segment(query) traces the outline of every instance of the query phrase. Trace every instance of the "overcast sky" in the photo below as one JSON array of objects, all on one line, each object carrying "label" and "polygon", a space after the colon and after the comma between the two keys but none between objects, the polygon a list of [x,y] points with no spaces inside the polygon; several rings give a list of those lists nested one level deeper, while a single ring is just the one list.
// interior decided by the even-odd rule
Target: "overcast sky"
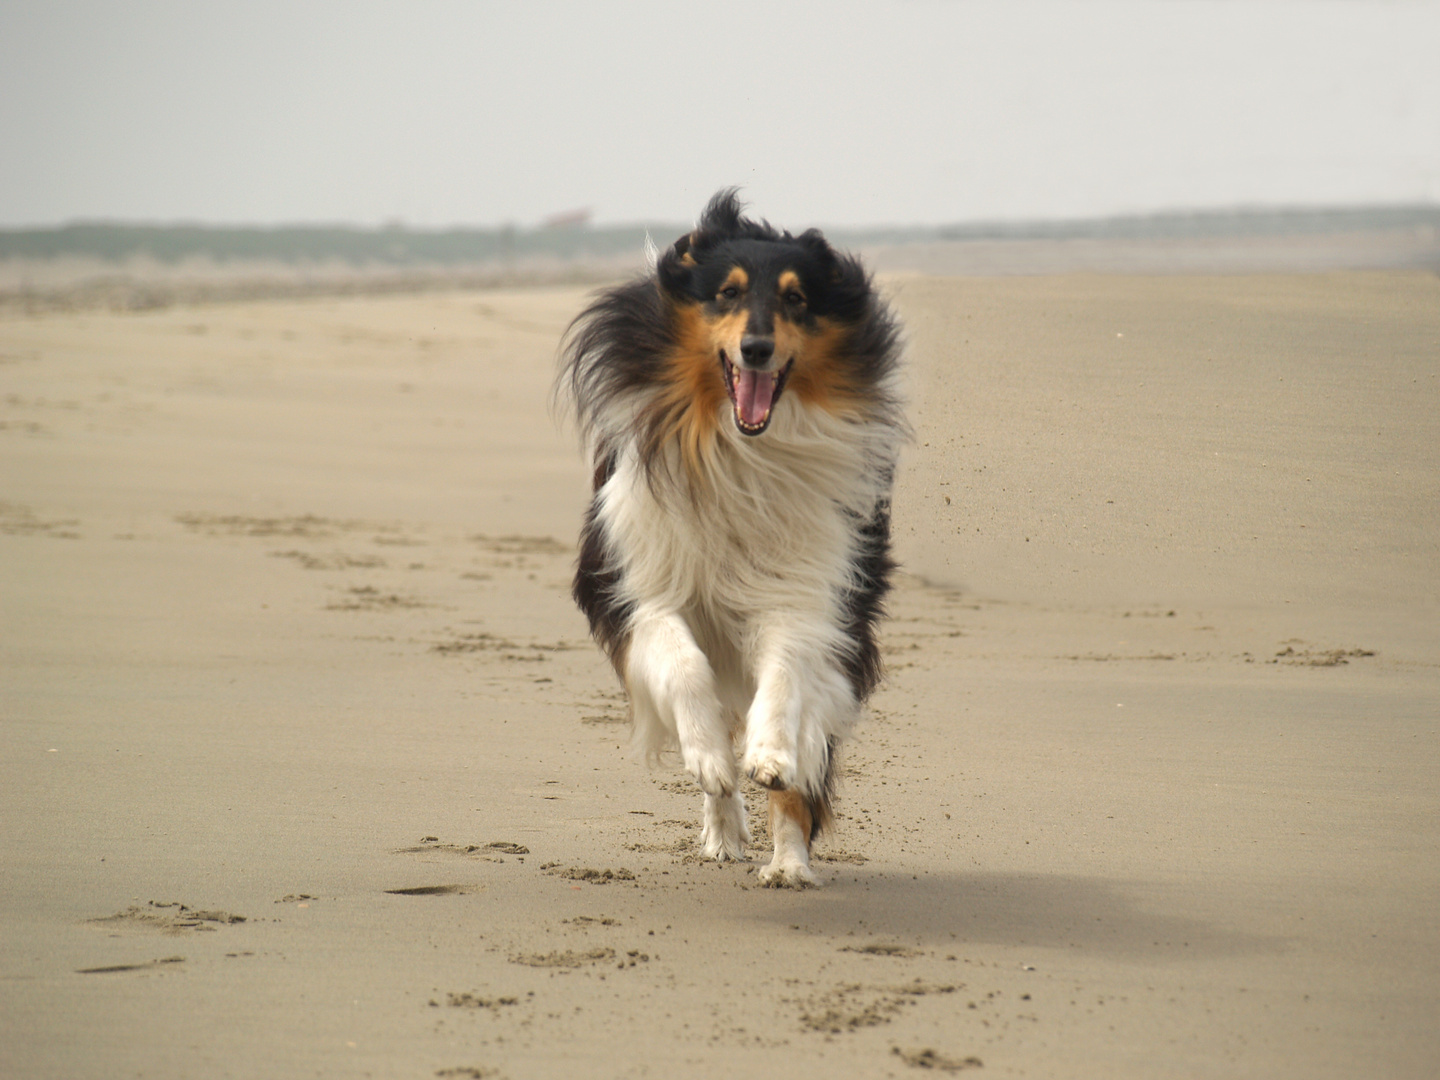
[{"label": "overcast sky", "polygon": [[589,206],[598,222],[688,222],[717,186],[740,184],[756,211],[781,223],[851,225],[1072,217],[1190,208],[1440,202],[1440,3],[1423,0],[1069,0],[715,3],[367,2],[0,2],[0,226],[96,219],[230,223],[335,222],[447,225],[533,224],[554,213]]}]

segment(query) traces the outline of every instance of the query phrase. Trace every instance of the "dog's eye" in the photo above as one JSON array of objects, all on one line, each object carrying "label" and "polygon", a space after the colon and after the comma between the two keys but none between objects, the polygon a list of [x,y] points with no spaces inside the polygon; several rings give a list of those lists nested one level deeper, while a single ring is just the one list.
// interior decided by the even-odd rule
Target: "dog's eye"
[{"label": "dog's eye", "polygon": [[720,291],[720,297],[729,300],[733,300],[740,295],[740,290],[737,286],[731,285],[724,288]]},{"label": "dog's eye", "polygon": [[805,298],[801,293],[792,290],[786,293],[783,298],[786,303],[796,307],[801,306],[805,303]]}]

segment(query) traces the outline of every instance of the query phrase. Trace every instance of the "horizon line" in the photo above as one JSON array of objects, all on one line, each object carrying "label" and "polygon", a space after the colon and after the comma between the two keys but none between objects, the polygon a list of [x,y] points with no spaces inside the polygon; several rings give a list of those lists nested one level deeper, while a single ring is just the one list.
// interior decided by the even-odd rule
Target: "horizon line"
[{"label": "horizon line", "polygon": [[[1095,225],[1211,219],[1361,215],[1365,214],[1429,216],[1440,213],[1440,199],[1341,203],[1240,203],[1204,206],[1185,206],[1085,215],[990,216],[922,222],[884,222],[850,225],[820,223],[821,230],[848,234],[988,230],[1007,231]],[[455,233],[596,234],[661,227],[690,228],[686,223],[658,218],[569,224],[505,222],[491,223],[412,224],[397,216],[379,223],[340,219],[292,219],[269,222],[187,218],[76,217],[54,224],[0,224],[0,235],[55,233],[87,228],[259,232],[335,230],[371,234],[397,233],[414,235]]]}]

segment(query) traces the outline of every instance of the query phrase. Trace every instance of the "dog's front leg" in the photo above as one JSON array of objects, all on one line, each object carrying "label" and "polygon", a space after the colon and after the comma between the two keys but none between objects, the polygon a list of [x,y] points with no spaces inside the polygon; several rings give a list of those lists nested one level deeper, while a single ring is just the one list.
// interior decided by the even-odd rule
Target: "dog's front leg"
[{"label": "dog's front leg", "polygon": [[708,792],[704,795],[704,816],[700,839],[700,849],[703,857],[722,862],[726,860],[745,861],[745,848],[752,838],[747,824],[744,800],[738,789],[727,795],[714,795]]},{"label": "dog's front leg", "polygon": [[674,613],[643,614],[634,621],[627,652],[626,680],[641,737],[653,748],[673,739],[678,745],[683,763],[705,793],[704,822],[701,838],[702,853],[708,858],[744,860],[744,846],[750,838],[738,785],[737,767],[730,732],[720,705],[713,669],[682,618]]},{"label": "dog's front leg", "polygon": [[774,845],[773,859],[759,872],[759,879],[765,886],[802,888],[821,884],[810,868],[811,837],[814,822],[809,801],[798,791],[770,791],[768,811],[770,832]]},{"label": "dog's front leg", "polygon": [[796,789],[809,798],[822,793],[829,760],[829,740],[849,734],[859,710],[854,692],[825,643],[831,635],[822,627],[813,627],[798,619],[794,624],[771,625],[761,637],[756,664],[756,691],[747,715],[743,767],[747,774],[762,786],[778,791]]},{"label": "dog's front leg", "polygon": [[771,830],[775,845],[774,858],[760,874],[763,883],[804,886],[817,883],[808,866],[813,809],[823,805],[832,739],[843,737],[852,725],[859,709],[853,690],[824,644],[829,638],[823,629],[798,621],[791,625],[773,622],[760,637],[755,696],[747,717],[743,768],[752,779],[784,798],[771,797]]}]

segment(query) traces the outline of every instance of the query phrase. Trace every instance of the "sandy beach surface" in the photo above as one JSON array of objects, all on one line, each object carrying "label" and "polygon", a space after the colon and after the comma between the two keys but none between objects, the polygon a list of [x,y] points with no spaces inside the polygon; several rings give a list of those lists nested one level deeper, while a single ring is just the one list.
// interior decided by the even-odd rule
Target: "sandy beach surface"
[{"label": "sandy beach surface", "polygon": [[0,1076],[42,1078],[919,1076],[1425,1078],[1440,1070],[1440,281],[1426,272],[885,279],[908,328],[913,441],[894,510],[902,575],[883,640],[890,674],[847,754],[836,829],[819,846],[821,890],[762,890],[755,866],[697,862],[698,792],[674,763],[652,770],[628,755],[625,702],[567,593],[587,475],[574,439],[547,411],[557,338],[585,296],[579,288],[181,306],[140,313],[74,312],[0,318]]}]

